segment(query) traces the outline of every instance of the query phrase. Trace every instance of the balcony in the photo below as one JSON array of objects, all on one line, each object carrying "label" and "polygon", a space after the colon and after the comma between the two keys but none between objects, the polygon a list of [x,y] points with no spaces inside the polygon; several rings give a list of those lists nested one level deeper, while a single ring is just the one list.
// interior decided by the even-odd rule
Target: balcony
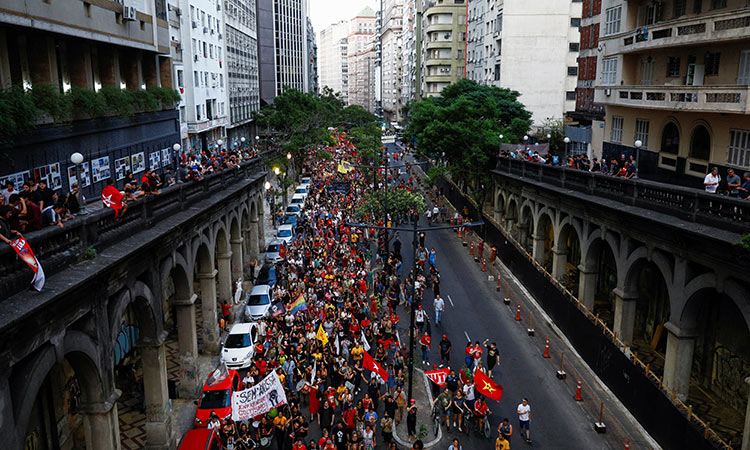
[{"label": "balcony", "polygon": [[667,110],[746,114],[750,113],[750,86],[705,86],[597,86],[595,96],[595,102],[611,106],[620,106],[638,108]]},{"label": "balcony", "polygon": [[659,48],[678,46],[703,44],[714,42],[726,42],[736,40],[746,39],[750,28],[750,12],[745,9],[738,11],[733,11],[687,18],[682,18],[638,28],[616,35],[600,37],[602,42],[607,44],[606,55],[637,52]]}]

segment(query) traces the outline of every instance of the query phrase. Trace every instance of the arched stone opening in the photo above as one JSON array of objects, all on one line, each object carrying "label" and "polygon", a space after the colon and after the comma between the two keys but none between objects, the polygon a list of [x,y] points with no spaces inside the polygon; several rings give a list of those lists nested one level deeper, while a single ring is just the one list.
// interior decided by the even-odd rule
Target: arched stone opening
[{"label": "arched stone opening", "polygon": [[175,265],[169,272],[164,287],[164,329],[168,333],[165,343],[167,347],[167,367],[170,385],[170,391],[180,398],[191,398],[195,395],[197,386],[196,375],[196,358],[198,357],[197,322],[195,301],[197,297],[192,291],[192,284],[184,267],[181,263]]},{"label": "arched stone opening", "polygon": [[502,223],[503,219],[505,215],[505,210],[506,200],[502,190],[498,188],[495,193],[494,204],[494,219],[500,223]]},{"label": "arched stone opening", "polygon": [[214,252],[215,262],[215,266],[217,269],[217,302],[220,304],[230,301],[232,290],[232,271],[231,262],[232,254],[228,237],[224,228],[220,226],[216,231]]},{"label": "arched stone opening", "polygon": [[[247,229],[246,240],[247,238],[249,243],[248,250],[249,254],[248,255],[251,260],[256,261],[254,266],[258,266],[258,260],[260,256],[260,252],[262,251],[260,237],[260,231],[262,228],[262,222],[259,216],[259,210],[258,202],[252,201],[250,208],[250,214]],[[252,272],[251,276],[255,276]]]},{"label": "arched stone opening", "polygon": [[243,277],[244,268],[243,247],[243,240],[239,222],[236,216],[231,219],[230,230],[231,262],[232,281],[236,281]]},{"label": "arched stone opening", "polygon": [[590,311],[611,327],[614,322],[615,297],[613,291],[618,285],[618,274],[616,258],[610,243],[601,237],[596,237],[590,244],[580,267],[579,282],[579,298]]},{"label": "arched stone opening", "polygon": [[519,231],[520,231],[519,242],[527,252],[532,253],[533,249],[534,221],[532,207],[528,204],[524,204],[521,209]]},{"label": "arched stone opening", "polygon": [[572,292],[578,291],[579,275],[579,265],[581,261],[581,245],[577,230],[573,226],[570,222],[565,222],[560,228],[560,232],[556,239],[554,248],[552,253],[553,263],[553,268],[552,273],[554,277],[562,281],[565,286]]},{"label": "arched stone opening", "polygon": [[519,208],[515,198],[511,198],[509,201],[505,216],[505,228],[511,235],[515,240],[519,240],[520,236],[520,233],[518,224]]},{"label": "arched stone opening", "polygon": [[662,133],[660,152],[677,155],[679,151],[680,134],[678,126],[674,122],[670,121],[664,126]]},{"label": "arched stone opening", "polygon": [[203,242],[199,242],[194,265],[194,291],[198,293],[195,304],[196,310],[197,340],[200,351],[210,355],[219,349],[219,332],[218,325],[216,280],[218,271],[214,267],[214,262],[207,244]]},{"label": "arched stone opening", "polygon": [[708,161],[710,159],[711,149],[711,135],[708,129],[702,125],[698,125],[692,130],[689,152],[689,156],[692,158]]},{"label": "arched stone opening", "polygon": [[538,218],[535,226],[533,250],[533,258],[542,264],[547,272],[552,273],[553,267],[553,251],[555,238],[554,227],[552,219],[547,212],[542,212]]}]

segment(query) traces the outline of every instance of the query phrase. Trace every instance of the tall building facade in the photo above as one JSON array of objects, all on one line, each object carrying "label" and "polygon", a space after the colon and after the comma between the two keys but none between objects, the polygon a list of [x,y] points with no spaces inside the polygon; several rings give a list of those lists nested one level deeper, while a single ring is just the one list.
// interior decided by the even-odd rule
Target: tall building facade
[{"label": "tall building facade", "polygon": [[192,152],[201,152],[207,149],[213,149],[216,141],[225,135],[225,127],[228,123],[227,116],[228,112],[225,73],[223,62],[225,55],[224,23],[221,3],[214,0],[182,0],[180,8],[186,14],[187,22],[180,27],[182,45],[190,45],[191,58],[183,58],[184,74],[190,81],[193,89],[186,89],[184,96],[188,129],[188,146],[185,150]]},{"label": "tall building facade", "polygon": [[422,83],[424,96],[439,96],[442,89],[464,77],[466,65],[466,5],[464,0],[446,0],[440,3],[429,2],[424,10],[422,47],[421,51],[423,56]]},{"label": "tall building facade", "polygon": [[401,60],[401,103],[405,105],[415,100],[417,95],[418,80],[417,79],[418,68],[417,33],[418,30],[417,23],[418,16],[417,11],[417,4],[419,0],[404,0],[402,8],[402,36],[401,41],[402,45]]},{"label": "tall building facade", "polygon": [[547,119],[562,119],[566,112],[575,110],[577,60],[580,44],[581,2],[573,0],[551,0],[540,2],[517,0],[471,0],[468,5],[467,77],[483,84],[509,88],[521,92],[521,101],[532,114],[534,122],[539,124]]},{"label": "tall building facade", "polygon": [[603,151],[604,155],[634,152],[638,160],[639,176],[702,187],[702,179],[713,166],[719,167],[721,177],[726,178],[726,167],[740,172],[750,169],[750,106],[750,34],[747,27],[750,22],[750,11],[745,0],[722,0],[700,1],[669,0],[648,3],[617,0],[603,0],[602,5],[599,44],[600,50],[595,101],[606,106]]},{"label": "tall building facade", "polygon": [[349,25],[348,48],[348,105],[359,105],[374,113],[376,108],[375,69],[376,50],[375,46],[376,34],[375,26],[376,18],[375,11],[367,6],[351,20]]},{"label": "tall building facade", "polygon": [[380,37],[382,56],[382,109],[385,122],[399,122],[402,105],[402,92],[403,82],[402,78],[403,64],[402,28],[403,18],[403,0],[383,0],[383,16]]},{"label": "tall building facade", "polygon": [[349,25],[349,21],[341,21],[331,25],[320,31],[318,48],[319,56],[318,60],[319,82],[321,89],[327,87],[333,90],[334,93],[340,94],[344,103],[348,103],[348,45]]},{"label": "tall building facade", "polygon": [[307,34],[307,54],[308,76],[308,92],[319,92],[318,58],[318,46],[317,48],[316,38],[312,23],[308,16],[306,20]]},{"label": "tall building facade", "polygon": [[255,134],[255,128],[253,122],[253,114],[260,109],[259,68],[257,38],[256,0],[225,0],[224,5],[224,12],[226,36],[226,69],[229,112],[227,128],[227,144],[231,147],[236,147],[242,145],[242,138],[251,139]]},{"label": "tall building facade", "polygon": [[257,0],[259,71],[261,105],[272,103],[274,98],[282,93],[287,86],[307,93],[311,90],[309,73],[310,69],[308,54],[308,29],[309,5],[307,0]]}]

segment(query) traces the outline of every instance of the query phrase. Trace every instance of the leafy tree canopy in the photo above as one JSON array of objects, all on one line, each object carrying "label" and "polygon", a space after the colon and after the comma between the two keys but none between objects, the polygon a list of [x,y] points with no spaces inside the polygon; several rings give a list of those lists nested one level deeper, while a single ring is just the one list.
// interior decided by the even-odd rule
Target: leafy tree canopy
[{"label": "leafy tree canopy", "polygon": [[392,217],[406,214],[413,209],[421,211],[425,208],[425,203],[423,198],[419,195],[403,189],[390,188],[383,190],[376,190],[369,193],[364,196],[362,201],[356,209],[354,216],[357,220],[366,220],[373,222],[378,218],[385,217],[386,212],[392,215]]}]

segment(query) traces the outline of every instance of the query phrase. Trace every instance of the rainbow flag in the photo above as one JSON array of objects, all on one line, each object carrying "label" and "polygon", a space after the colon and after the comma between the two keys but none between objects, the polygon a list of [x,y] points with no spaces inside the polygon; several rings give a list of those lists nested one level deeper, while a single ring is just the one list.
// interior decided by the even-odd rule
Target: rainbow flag
[{"label": "rainbow flag", "polygon": [[300,295],[290,306],[290,310],[292,314],[295,314],[300,311],[304,311],[308,309],[303,295]]}]

